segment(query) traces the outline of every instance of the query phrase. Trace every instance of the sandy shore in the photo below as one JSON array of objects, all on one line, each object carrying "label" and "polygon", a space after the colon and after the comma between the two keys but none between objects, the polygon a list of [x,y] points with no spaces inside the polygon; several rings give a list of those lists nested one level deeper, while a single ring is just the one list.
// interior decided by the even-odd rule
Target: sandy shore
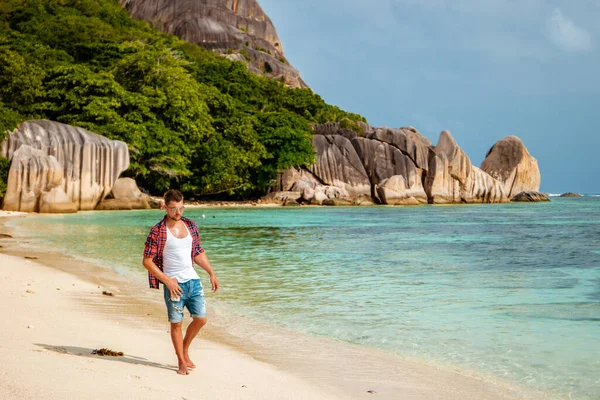
[{"label": "sandy shore", "polygon": [[[244,207],[280,207],[282,204],[265,202],[259,200],[241,200],[237,201],[225,200],[184,200],[184,206],[190,208],[221,208]],[[157,204],[162,201],[162,197],[158,196],[148,196],[149,204]]]},{"label": "sandy shore", "polygon": [[[489,381],[461,372],[408,361],[388,358],[381,354],[354,346],[333,345],[329,339],[307,337],[298,333],[277,334],[266,344],[255,343],[252,336],[254,326],[228,333],[228,325],[218,316],[211,321],[209,296],[209,324],[192,345],[191,357],[199,367],[188,376],[178,375],[160,293],[148,289],[144,283],[116,273],[107,267],[85,264],[65,256],[20,248],[17,243],[25,238],[16,237],[0,239],[0,278],[2,285],[4,316],[0,332],[0,399],[88,399],[113,398],[144,399],[153,398],[174,399],[417,399],[525,399],[542,397],[502,383]],[[93,355],[92,350],[106,348],[125,353],[123,357],[104,357]],[[6,217],[16,218],[15,213],[0,212],[0,233],[14,233],[1,226]],[[297,352],[304,342],[307,350],[304,355]],[[296,349],[293,358],[288,355],[286,349]]]},{"label": "sandy shore", "polygon": [[[0,279],[4,288],[3,321],[0,335],[0,399],[77,399],[107,398],[140,399],[157,398],[170,399],[193,398],[230,399],[329,399],[336,398],[268,364],[257,361],[232,348],[199,338],[194,345],[194,353],[199,367],[188,376],[178,376],[166,324],[157,324],[151,319],[147,320],[127,307],[121,307],[118,295],[108,296],[102,294],[102,288],[95,284],[24,258],[0,254]],[[105,348],[125,352],[123,357],[92,356],[92,350]],[[107,308],[112,309],[112,313],[102,312]]]}]

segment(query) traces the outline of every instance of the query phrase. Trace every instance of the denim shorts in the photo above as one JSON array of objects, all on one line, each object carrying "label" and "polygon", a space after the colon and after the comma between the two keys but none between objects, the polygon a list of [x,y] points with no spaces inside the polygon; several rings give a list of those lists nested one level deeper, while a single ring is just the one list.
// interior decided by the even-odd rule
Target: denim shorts
[{"label": "denim shorts", "polygon": [[164,284],[164,298],[168,313],[168,318],[171,323],[181,323],[184,317],[184,308],[186,306],[192,318],[206,318],[206,306],[202,284],[199,279],[193,279],[179,284],[182,289],[181,298],[177,301],[171,300],[171,294],[168,288]]}]

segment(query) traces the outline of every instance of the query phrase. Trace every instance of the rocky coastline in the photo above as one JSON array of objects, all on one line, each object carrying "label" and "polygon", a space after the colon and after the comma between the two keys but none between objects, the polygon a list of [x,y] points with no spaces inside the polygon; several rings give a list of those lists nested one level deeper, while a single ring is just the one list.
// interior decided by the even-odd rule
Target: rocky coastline
[{"label": "rocky coastline", "polygon": [[[268,194],[256,201],[242,202],[188,202],[188,204],[225,206],[246,205],[329,205],[338,206],[361,205],[400,205],[482,203],[505,203],[511,201],[549,201],[546,195],[538,192],[541,178],[537,162],[529,153],[519,138],[510,136],[498,141],[489,151],[481,167],[475,167],[447,130],[442,132],[436,145],[412,127],[397,129],[360,124],[361,133],[343,127],[340,122],[314,126],[313,144],[315,151],[315,163],[309,166],[282,171]],[[134,179],[120,176],[129,166],[129,152],[125,143],[111,140],[80,128],[45,120],[23,122],[2,144],[1,155],[11,161],[3,210],[51,213],[76,212],[80,210],[124,210],[158,208],[158,201],[139,190]]]},{"label": "rocky coastline", "polygon": [[324,205],[370,205],[374,204],[401,205],[479,203],[506,203],[510,201],[522,201],[522,193],[535,192],[530,201],[549,201],[546,195],[538,192],[541,178],[537,160],[531,156],[522,141],[513,135],[499,141],[490,148],[481,167],[474,166],[467,155],[458,145],[448,131],[441,132],[438,142],[435,146],[412,126],[396,129],[385,127],[374,128],[366,124],[361,125],[362,133],[342,127],[341,122],[314,126],[313,144],[316,156],[316,163],[308,167],[288,169],[282,172],[268,194],[262,198],[261,202],[288,205],[301,204]]}]

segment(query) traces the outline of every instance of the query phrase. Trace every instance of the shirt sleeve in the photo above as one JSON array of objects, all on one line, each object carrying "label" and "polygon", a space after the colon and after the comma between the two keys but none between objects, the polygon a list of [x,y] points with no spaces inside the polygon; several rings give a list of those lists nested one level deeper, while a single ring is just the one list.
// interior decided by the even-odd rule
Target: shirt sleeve
[{"label": "shirt sleeve", "polygon": [[144,257],[153,257],[157,255],[158,249],[158,245],[159,233],[157,227],[153,227],[150,232],[145,242]]},{"label": "shirt sleeve", "polygon": [[204,252],[204,250],[201,246],[200,235],[196,224],[192,221],[190,221],[190,228],[192,236],[193,241],[192,248],[192,258],[194,258],[199,254],[203,252]]}]

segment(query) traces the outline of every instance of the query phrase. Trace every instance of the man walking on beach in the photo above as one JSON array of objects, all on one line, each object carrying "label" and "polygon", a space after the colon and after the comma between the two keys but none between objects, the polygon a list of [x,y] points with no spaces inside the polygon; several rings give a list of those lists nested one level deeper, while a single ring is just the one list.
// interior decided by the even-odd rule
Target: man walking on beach
[{"label": "man walking on beach", "polygon": [[[182,216],[184,210],[183,195],[177,190],[171,189],[164,194],[164,208],[167,214],[159,223],[152,227],[146,241],[144,253],[143,264],[148,271],[149,283],[151,288],[158,289],[161,281],[164,286],[164,297],[171,326],[171,337],[178,360],[178,374],[187,375],[195,366],[189,356],[189,348],[193,340],[200,330],[207,322],[204,294],[200,279],[193,266],[194,261],[209,274],[213,293],[219,289],[219,283],[205,253],[200,244],[200,236],[196,225],[193,221]],[[184,307],[187,307],[193,319],[187,329],[184,337],[182,331],[182,323],[184,316]]]}]

